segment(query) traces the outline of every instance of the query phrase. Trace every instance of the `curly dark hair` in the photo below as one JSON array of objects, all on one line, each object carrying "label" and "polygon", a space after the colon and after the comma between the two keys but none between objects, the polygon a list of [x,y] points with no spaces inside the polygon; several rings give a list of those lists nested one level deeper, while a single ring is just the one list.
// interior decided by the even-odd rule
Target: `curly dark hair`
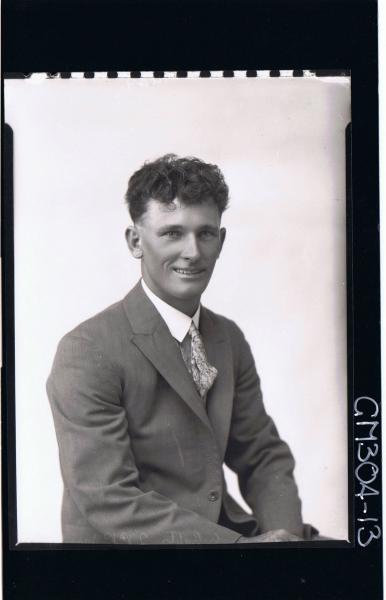
[{"label": "curly dark hair", "polygon": [[148,200],[153,199],[166,204],[171,204],[176,197],[185,205],[198,204],[210,200],[215,203],[221,215],[228,205],[229,193],[228,187],[220,170],[216,165],[207,163],[195,157],[179,157],[174,154],[168,154],[152,162],[147,162],[131,176],[125,196],[131,218],[135,222],[139,220],[146,211]]}]

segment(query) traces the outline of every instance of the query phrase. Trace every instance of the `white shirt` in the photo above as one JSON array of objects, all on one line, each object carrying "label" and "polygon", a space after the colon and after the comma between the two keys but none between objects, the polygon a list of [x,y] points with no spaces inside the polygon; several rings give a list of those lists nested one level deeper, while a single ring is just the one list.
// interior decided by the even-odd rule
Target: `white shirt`
[{"label": "white shirt", "polygon": [[140,280],[144,291],[164,320],[169,329],[172,336],[181,344],[189,330],[192,320],[197,328],[199,328],[200,308],[200,304],[194,315],[191,317],[176,309],[161,299],[149,289],[143,279]]}]

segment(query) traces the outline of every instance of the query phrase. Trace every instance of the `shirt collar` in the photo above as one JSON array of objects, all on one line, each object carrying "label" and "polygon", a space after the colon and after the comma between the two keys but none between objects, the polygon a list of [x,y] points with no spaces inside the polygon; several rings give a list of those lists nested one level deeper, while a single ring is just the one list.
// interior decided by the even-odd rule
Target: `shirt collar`
[{"label": "shirt collar", "polygon": [[161,299],[149,289],[143,279],[140,280],[144,291],[157,310],[158,311],[168,327],[172,336],[180,343],[183,341],[189,330],[192,320],[197,328],[199,328],[200,308],[200,304],[193,317],[189,317],[189,316],[176,309]]}]

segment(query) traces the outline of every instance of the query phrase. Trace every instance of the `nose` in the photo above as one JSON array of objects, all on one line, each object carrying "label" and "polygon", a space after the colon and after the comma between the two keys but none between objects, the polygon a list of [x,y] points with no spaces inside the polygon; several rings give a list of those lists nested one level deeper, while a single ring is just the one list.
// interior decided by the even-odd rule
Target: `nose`
[{"label": "nose", "polygon": [[186,236],[181,256],[186,259],[193,260],[198,259],[200,254],[199,249],[198,243],[195,234],[190,235]]}]

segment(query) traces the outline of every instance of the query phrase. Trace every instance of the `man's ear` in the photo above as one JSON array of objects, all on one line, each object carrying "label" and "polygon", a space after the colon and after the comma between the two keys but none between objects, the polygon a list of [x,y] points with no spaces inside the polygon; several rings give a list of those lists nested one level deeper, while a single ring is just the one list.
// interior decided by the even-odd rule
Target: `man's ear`
[{"label": "man's ear", "polygon": [[140,235],[135,225],[128,227],[125,232],[125,237],[130,251],[134,258],[138,258],[138,259],[142,258],[143,252],[142,252]]},{"label": "man's ear", "polygon": [[220,230],[220,246],[219,250],[218,255],[219,256],[221,252],[225,239],[226,235],[226,231],[225,227],[222,227]]}]

